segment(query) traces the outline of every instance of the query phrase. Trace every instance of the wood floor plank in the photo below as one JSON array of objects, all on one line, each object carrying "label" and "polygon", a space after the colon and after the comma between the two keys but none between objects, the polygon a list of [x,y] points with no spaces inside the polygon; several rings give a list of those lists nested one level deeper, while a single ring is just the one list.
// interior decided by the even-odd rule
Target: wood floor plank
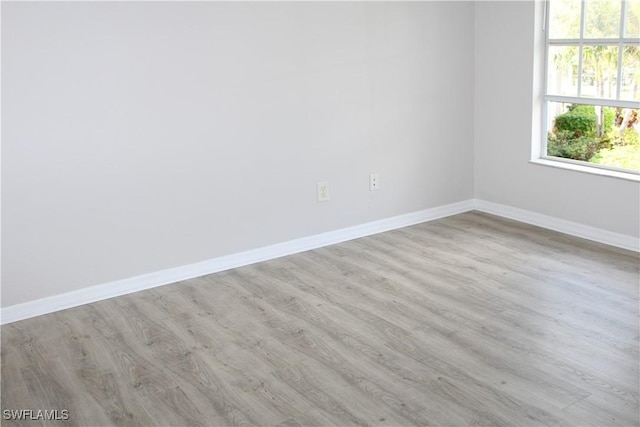
[{"label": "wood floor plank", "polygon": [[[474,291],[472,296],[468,294],[460,298],[481,298],[482,303],[486,302],[485,307],[494,313],[493,318],[500,318],[510,315],[509,322],[500,322],[507,327],[520,319],[521,324],[528,320],[530,327],[538,329],[538,334],[559,333],[573,336],[577,331],[588,337],[593,337],[592,343],[602,346],[608,352],[611,344],[624,349],[630,355],[632,360],[637,360],[637,337],[630,338],[627,342],[620,341],[618,337],[598,333],[591,328],[583,327],[589,323],[579,322],[575,325],[569,322],[572,318],[565,315],[569,312],[565,306],[556,316],[548,316],[528,308],[529,304],[522,304],[523,301],[502,299],[506,295],[502,286],[493,290],[487,287],[484,291]],[[433,298],[443,294],[446,299],[452,296],[445,291],[441,292],[433,286],[438,284],[430,280],[429,295]],[[388,271],[379,273],[393,280],[403,280],[402,274],[394,274]],[[479,306],[478,301],[467,300],[466,306],[472,309]],[[552,325],[542,332],[538,326],[546,321]],[[384,260],[378,258],[374,260],[378,264],[384,264]],[[417,265],[410,263],[409,267],[413,272]],[[418,282],[420,277],[412,277],[411,279]],[[467,310],[465,314],[472,314],[472,310]],[[533,303],[537,298],[529,298]],[[636,331],[630,326],[633,335]],[[425,281],[429,282],[429,277],[425,277]],[[361,263],[368,262],[362,258]],[[604,305],[600,299],[600,306]],[[600,309],[605,307],[596,307]]]},{"label": "wood floor plank", "polygon": [[1,326],[2,409],[69,409],[69,421],[3,420],[3,425],[178,426],[276,425],[281,426],[360,425],[639,426],[640,355],[639,304],[640,255],[482,213],[471,212],[128,295]]},{"label": "wood floor plank", "polygon": [[[469,383],[477,382],[476,378],[466,375],[465,370],[473,372],[476,376],[488,373],[488,378],[492,375],[490,367],[484,364],[476,369],[475,359],[467,359],[459,364],[464,369],[458,369],[442,359],[438,359],[424,343],[431,345],[442,343],[450,348],[447,356],[449,360],[457,358],[451,353],[451,335],[441,334],[444,339],[439,340],[432,333],[424,340],[416,339],[405,333],[405,329],[388,322],[384,319],[376,317],[370,314],[365,314],[363,319],[369,323],[378,325],[380,329],[385,330],[385,335],[380,338],[387,340],[386,345],[391,347],[394,355],[408,356],[401,360],[400,364],[393,368],[398,375],[404,379],[412,379],[418,382],[426,383],[433,380],[438,376],[438,372],[450,375],[454,372],[457,380]],[[535,383],[525,385],[521,390],[526,390],[526,397],[530,399]],[[573,402],[577,399],[580,399],[589,394],[583,392],[572,397],[567,395],[568,402]],[[423,368],[428,366],[439,368],[425,377]],[[494,370],[493,374],[504,380],[506,372]],[[415,370],[410,373],[405,371],[400,375],[403,367],[411,366]],[[417,359],[420,363],[417,368],[411,365],[411,358]],[[438,394],[430,387],[430,398]],[[509,384],[517,382],[507,374],[506,378],[509,379]],[[348,311],[357,312],[357,307],[351,307]],[[508,381],[500,381],[502,388]],[[544,391],[549,394],[549,387]],[[332,337],[334,341],[340,338]],[[554,389],[558,388],[554,384]]]},{"label": "wood floor plank", "polygon": [[640,418],[640,410],[637,403],[622,399],[614,394],[602,392],[598,390],[595,390],[590,396],[567,407],[563,411],[584,417],[582,418],[600,419],[603,426],[609,423],[613,425],[637,425]]}]

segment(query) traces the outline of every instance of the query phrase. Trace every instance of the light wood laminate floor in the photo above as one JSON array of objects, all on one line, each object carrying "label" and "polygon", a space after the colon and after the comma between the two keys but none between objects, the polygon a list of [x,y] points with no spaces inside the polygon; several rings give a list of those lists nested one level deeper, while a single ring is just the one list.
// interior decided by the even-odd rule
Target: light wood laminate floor
[{"label": "light wood laminate floor", "polygon": [[471,212],[435,221],[13,323],[2,327],[2,409],[68,409],[70,420],[47,423],[3,420],[2,425],[127,426],[217,426],[236,425],[267,426],[427,425],[450,426],[594,426],[639,424],[639,254],[480,213]]}]

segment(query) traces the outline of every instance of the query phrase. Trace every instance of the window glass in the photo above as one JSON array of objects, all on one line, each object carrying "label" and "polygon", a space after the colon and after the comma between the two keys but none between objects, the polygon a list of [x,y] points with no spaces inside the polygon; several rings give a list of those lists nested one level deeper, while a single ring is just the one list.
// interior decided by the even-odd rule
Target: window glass
[{"label": "window glass", "polygon": [[640,47],[627,45],[623,49],[623,60],[622,69],[621,88],[620,99],[640,101]]},{"label": "window glass", "polygon": [[626,8],[625,33],[625,37],[640,38],[640,0],[634,0],[625,2]]},{"label": "window glass", "polygon": [[618,46],[583,46],[582,62],[581,91],[580,95],[586,97],[593,97],[605,99],[611,99],[616,98],[617,92],[617,78]]},{"label": "window glass", "polygon": [[581,0],[555,0],[550,4],[549,11],[549,24],[550,38],[558,39],[577,38],[580,36],[580,24]]},{"label": "window glass", "polygon": [[638,109],[555,102],[549,102],[547,106],[547,126],[549,130],[547,137],[547,155],[549,156],[580,161],[611,167],[640,171],[640,140],[638,130],[640,115]]},{"label": "window glass", "polygon": [[620,36],[620,26],[621,8],[622,2],[619,0],[589,0],[585,2],[586,11],[585,38],[615,38]]},{"label": "window glass", "polygon": [[560,95],[574,96],[578,96],[578,89],[577,85],[578,79],[579,47],[575,46],[550,46],[549,49],[548,73],[547,86],[548,93]]}]

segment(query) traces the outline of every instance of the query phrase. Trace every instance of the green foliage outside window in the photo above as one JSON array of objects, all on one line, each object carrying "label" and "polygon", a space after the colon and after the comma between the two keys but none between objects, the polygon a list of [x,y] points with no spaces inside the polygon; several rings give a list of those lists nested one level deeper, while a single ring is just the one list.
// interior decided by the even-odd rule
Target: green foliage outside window
[{"label": "green foliage outside window", "polygon": [[556,117],[555,125],[558,132],[567,131],[565,132],[573,133],[575,137],[595,135],[597,119],[593,106],[587,106],[581,105],[574,108],[569,107],[569,111]]},{"label": "green foliage outside window", "polygon": [[575,136],[581,131],[565,130],[549,134],[547,151],[548,155],[558,157],[584,161],[589,161],[597,153],[600,148],[600,143],[592,137],[582,136]]},{"label": "green foliage outside window", "polygon": [[[556,116],[553,130],[549,133],[547,141],[547,154],[551,156],[577,160],[634,170],[640,170],[640,138],[635,127],[638,121],[638,110],[625,110],[620,108],[602,107],[597,108],[592,105],[573,104],[567,107],[567,112]],[[598,123],[602,123],[599,129]]]},{"label": "green foliage outside window", "polygon": [[622,137],[620,144],[616,144],[609,148],[600,149],[590,160],[591,162],[605,165],[634,170],[640,170],[640,139],[637,132],[633,129],[626,129]]}]

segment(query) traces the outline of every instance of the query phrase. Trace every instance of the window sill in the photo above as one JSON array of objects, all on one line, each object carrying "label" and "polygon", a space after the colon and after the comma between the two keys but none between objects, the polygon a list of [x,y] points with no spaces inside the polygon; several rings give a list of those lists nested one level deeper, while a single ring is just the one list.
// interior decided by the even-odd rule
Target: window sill
[{"label": "window sill", "polygon": [[637,182],[640,182],[640,174],[636,174],[632,172],[627,172],[605,169],[578,164],[544,158],[530,160],[530,163],[545,166],[575,171],[588,174],[605,176],[620,179]]}]

